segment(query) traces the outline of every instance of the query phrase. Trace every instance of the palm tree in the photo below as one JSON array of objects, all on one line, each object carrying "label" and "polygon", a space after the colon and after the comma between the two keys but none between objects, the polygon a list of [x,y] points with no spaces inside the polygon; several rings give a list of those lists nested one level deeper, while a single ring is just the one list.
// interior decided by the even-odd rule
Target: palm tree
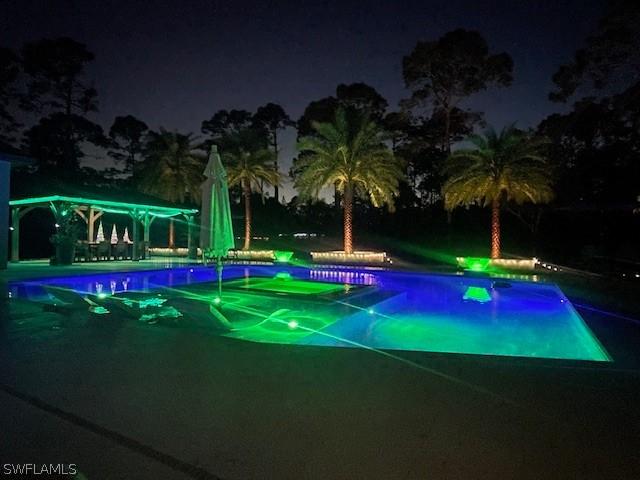
[{"label": "palm tree", "polygon": [[247,130],[237,134],[231,139],[229,150],[222,153],[222,158],[226,165],[229,185],[241,187],[245,210],[245,228],[243,250],[249,250],[251,242],[251,226],[252,222],[251,203],[251,195],[254,190],[263,194],[264,185],[275,186],[280,184],[280,175],[274,168],[274,153],[261,144],[256,132]]},{"label": "palm tree", "polygon": [[302,197],[318,196],[320,190],[325,187],[335,186],[342,197],[342,205],[344,212],[344,251],[348,254],[353,253],[353,206],[354,196],[368,197],[375,208],[386,204],[392,211],[394,196],[398,191],[399,180],[402,176],[401,163],[385,145],[382,130],[364,114],[339,108],[336,113],[334,123],[311,123],[316,134],[301,138],[298,147],[302,154],[299,158],[298,165],[300,173],[294,182]]},{"label": "palm tree", "polygon": [[[167,131],[161,128],[159,132],[149,132],[144,152],[144,162],[141,169],[140,190],[146,193],[152,194],[171,202],[178,202],[183,203],[188,199],[196,202],[200,202],[200,186],[203,180],[203,171],[205,166],[206,158],[203,153],[198,152],[198,147],[194,142],[193,134],[183,134]],[[169,231],[169,248],[175,248],[175,234],[174,221],[170,218]]]},{"label": "palm tree", "polygon": [[518,130],[513,125],[504,128],[499,134],[492,129],[487,130],[484,135],[472,135],[467,140],[472,143],[473,148],[456,150],[445,163],[444,173],[447,178],[442,189],[446,211],[450,211],[459,206],[466,206],[477,203],[492,208],[491,239],[491,258],[500,258],[500,208],[505,202],[512,201],[518,204],[527,202],[538,203],[548,203],[553,197],[551,172],[543,152],[547,142],[544,138],[530,136]]}]

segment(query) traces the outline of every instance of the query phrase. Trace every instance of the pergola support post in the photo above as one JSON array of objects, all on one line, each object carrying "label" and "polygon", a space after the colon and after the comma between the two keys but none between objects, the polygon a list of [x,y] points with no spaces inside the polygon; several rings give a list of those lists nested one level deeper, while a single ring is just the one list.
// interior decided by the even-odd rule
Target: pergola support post
[{"label": "pergola support post", "polygon": [[16,263],[20,261],[19,254],[20,227],[20,207],[13,207],[11,211],[11,262]]},{"label": "pergola support post", "polygon": [[93,242],[94,240],[95,222],[103,215],[104,211],[97,211],[91,207],[88,213],[88,222],[87,220],[88,228],[88,241]]},{"label": "pergola support post", "polygon": [[137,212],[132,212],[131,216],[133,220],[132,225],[132,261],[138,261],[139,257],[138,252],[139,244],[138,237],[139,239],[138,228],[139,219],[137,213]]},{"label": "pergola support post", "polygon": [[145,212],[143,219],[143,231],[144,253],[144,258],[149,258],[149,250],[150,228],[152,218],[150,217],[148,212]]},{"label": "pergola support post", "polygon": [[197,260],[197,249],[193,238],[194,232],[194,215],[185,215],[187,223],[187,228],[188,250],[188,259],[193,260]]}]

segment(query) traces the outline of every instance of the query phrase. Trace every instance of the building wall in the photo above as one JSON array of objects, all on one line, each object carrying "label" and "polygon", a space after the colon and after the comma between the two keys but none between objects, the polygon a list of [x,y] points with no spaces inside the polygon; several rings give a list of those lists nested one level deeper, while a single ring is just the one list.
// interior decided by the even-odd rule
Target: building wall
[{"label": "building wall", "polygon": [[5,269],[7,265],[8,245],[9,221],[9,204],[8,206],[10,191],[9,185],[10,177],[10,163],[5,161],[0,161],[0,269]]}]

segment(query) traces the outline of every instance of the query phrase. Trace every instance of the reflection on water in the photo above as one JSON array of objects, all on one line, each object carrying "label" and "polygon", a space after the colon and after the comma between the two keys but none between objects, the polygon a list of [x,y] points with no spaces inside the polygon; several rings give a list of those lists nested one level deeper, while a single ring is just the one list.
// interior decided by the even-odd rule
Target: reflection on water
[{"label": "reflection on water", "polygon": [[335,270],[319,270],[313,269],[309,271],[309,279],[327,282],[336,282],[357,285],[376,285],[377,281],[377,278],[375,274],[359,271],[347,270],[349,271]]}]

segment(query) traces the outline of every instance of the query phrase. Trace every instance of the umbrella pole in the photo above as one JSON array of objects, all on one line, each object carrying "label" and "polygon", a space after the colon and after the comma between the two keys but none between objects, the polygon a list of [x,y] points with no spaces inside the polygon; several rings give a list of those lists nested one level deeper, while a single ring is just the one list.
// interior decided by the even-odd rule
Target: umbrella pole
[{"label": "umbrella pole", "polygon": [[220,257],[217,257],[216,272],[217,270],[218,280],[218,296],[221,300],[222,294],[222,271],[223,267],[222,265],[222,261]]}]

